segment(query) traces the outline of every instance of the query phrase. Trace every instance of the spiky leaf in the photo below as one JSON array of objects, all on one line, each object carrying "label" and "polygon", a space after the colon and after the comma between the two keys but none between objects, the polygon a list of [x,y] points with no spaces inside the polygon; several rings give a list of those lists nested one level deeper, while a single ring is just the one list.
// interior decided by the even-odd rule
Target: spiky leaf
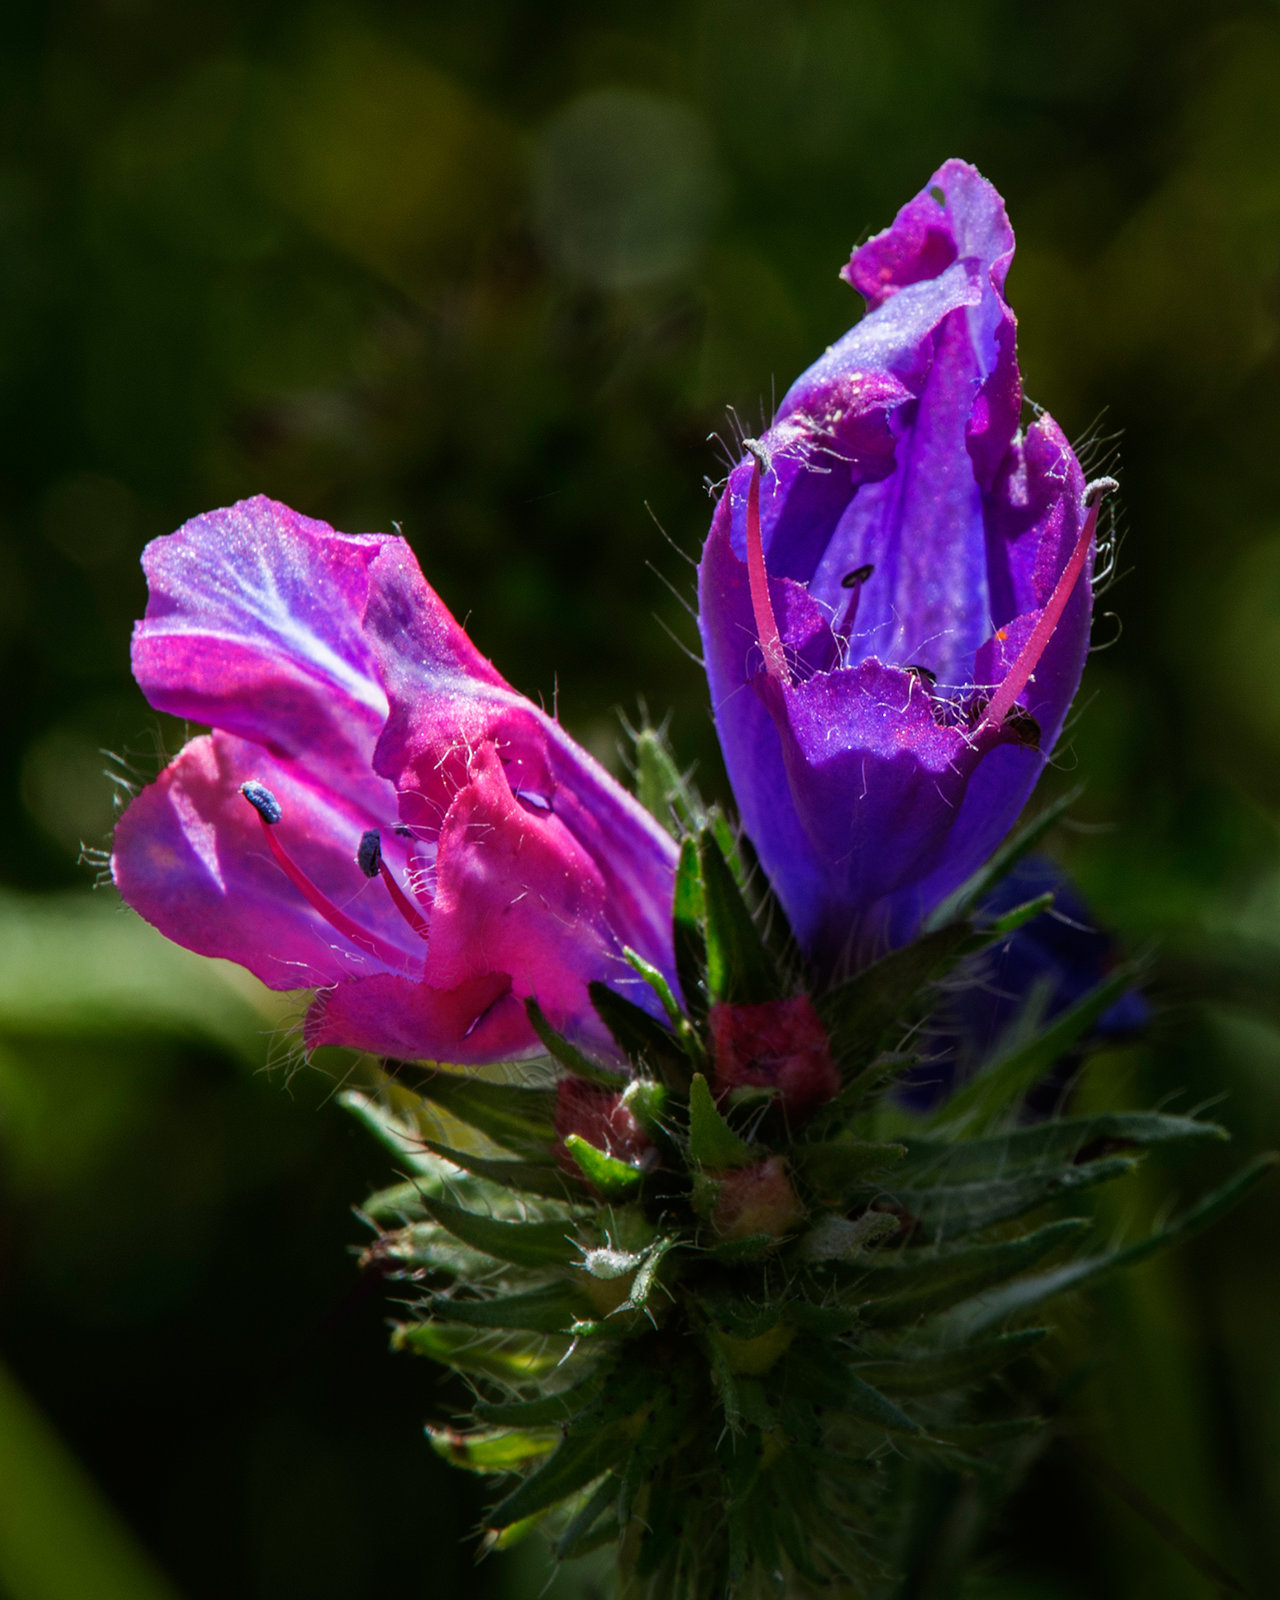
[{"label": "spiky leaf", "polygon": [[623,1199],[637,1193],[643,1181],[643,1175],[639,1169],[600,1150],[579,1135],[571,1132],[564,1140],[565,1149],[590,1184],[604,1196],[615,1199]]},{"label": "spiky leaf", "polygon": [[682,840],[676,874],[673,905],[673,941],[677,974],[686,1001],[693,1016],[700,1018],[705,1015],[707,1003],[706,984],[707,952],[705,934],[706,906],[697,841],[688,835]]},{"label": "spiky leaf", "polygon": [[1076,786],[1048,806],[1037,816],[1012,835],[990,859],[950,896],[937,906],[926,922],[926,930],[931,931],[964,917],[987,897],[994,888],[1037,843],[1065,811],[1079,799],[1083,792],[1083,786]]},{"label": "spiky leaf", "polygon": [[568,1332],[576,1320],[589,1314],[590,1308],[586,1301],[566,1283],[555,1283],[526,1291],[482,1299],[466,1299],[441,1295],[428,1297],[423,1307],[435,1320],[477,1327],[520,1330],[544,1333]]},{"label": "spiky leaf", "polygon": [[580,1251],[573,1238],[572,1225],[566,1218],[549,1221],[507,1221],[479,1215],[448,1203],[423,1197],[423,1209],[437,1223],[455,1237],[475,1250],[501,1261],[528,1268],[546,1268],[565,1267],[579,1257]]},{"label": "spiky leaf", "polygon": [[1086,1221],[1069,1217],[1046,1225],[1028,1235],[991,1244],[936,1251],[904,1250],[893,1264],[869,1263],[861,1268],[843,1267],[826,1269],[843,1288],[841,1298],[853,1297],[863,1322],[872,1327],[902,1326],[944,1309],[1022,1273],[1051,1251],[1088,1229]]},{"label": "spiky leaf", "polygon": [[504,1190],[564,1201],[574,1198],[572,1183],[567,1174],[551,1162],[509,1160],[479,1156],[428,1140],[424,1140],[425,1147],[454,1166]]},{"label": "spiky leaf", "polygon": [[781,990],[779,975],[748,906],[711,828],[702,830],[698,843],[706,918],[707,984],[712,1000],[743,1004],[758,1003],[779,997]]},{"label": "spiky leaf", "polygon": [[940,1244],[1020,1216],[1054,1198],[1123,1176],[1134,1169],[1136,1161],[1129,1157],[1111,1157],[1089,1162],[1038,1169],[1007,1178],[982,1179],[960,1184],[932,1183],[917,1188],[892,1182],[867,1192],[868,1200],[884,1196],[912,1219],[924,1239]]},{"label": "spiky leaf", "polygon": [[828,992],[818,1002],[818,1011],[831,1037],[834,1056],[847,1067],[871,1059],[890,1027],[909,1021],[913,1003],[920,1005],[931,984],[961,956],[973,935],[968,923],[955,923],[938,929],[886,956]]},{"label": "spiky leaf", "polygon": [[637,1066],[648,1066],[664,1081],[679,1087],[687,1086],[690,1068],[687,1056],[680,1043],[665,1027],[647,1012],[599,981],[592,981],[588,986],[589,998],[599,1017],[628,1058]]},{"label": "spiky leaf", "polygon": [[1025,1096],[1072,1047],[1076,1046],[1097,1020],[1134,980],[1132,970],[1121,968],[1060,1014],[1046,1027],[985,1067],[979,1074],[954,1092],[938,1111],[933,1120],[940,1126],[980,1129],[1017,1106]]},{"label": "spiky leaf", "polygon": [[877,1388],[889,1394],[922,1395],[938,1393],[979,1382],[1025,1354],[1043,1340],[1049,1330],[1043,1328],[1030,1328],[962,1346],[917,1354],[902,1358],[857,1363],[856,1372]]},{"label": "spiky leaf", "polygon": [[497,1083],[442,1070],[425,1073],[415,1087],[421,1096],[505,1148],[525,1156],[541,1157],[550,1162],[549,1152],[555,1140],[554,1119],[556,1097],[553,1090]]},{"label": "spiky leaf", "polygon": [[452,1464],[480,1474],[505,1474],[521,1470],[549,1455],[559,1441],[560,1435],[556,1430],[529,1431],[505,1429],[473,1430],[465,1433],[451,1428],[426,1427],[425,1433],[435,1453]]},{"label": "spiky leaf", "polygon": [[751,1148],[733,1130],[718,1110],[706,1079],[702,1073],[694,1073],[689,1094],[690,1134],[690,1157],[708,1171],[716,1172],[745,1166],[756,1158]]},{"label": "spiky leaf", "polygon": [[574,1075],[601,1087],[620,1088],[626,1084],[626,1077],[592,1060],[552,1027],[535,998],[529,997],[525,1002],[526,1015],[537,1036],[553,1059]]},{"label": "spiky leaf", "polygon": [[954,1337],[969,1337],[1036,1306],[1057,1295],[1078,1288],[1123,1267],[1134,1265],[1169,1246],[1202,1231],[1240,1202],[1280,1161],[1274,1152],[1256,1158],[1216,1190],[1172,1222],[1129,1245],[1101,1254],[1085,1257],[981,1295],[971,1305],[960,1307],[948,1321],[948,1332]]},{"label": "spiky leaf", "polygon": [[1109,1154],[1127,1146],[1149,1146],[1189,1140],[1224,1140],[1229,1136],[1221,1126],[1192,1118],[1155,1113],[1110,1112],[1084,1117],[1053,1119],[984,1137],[958,1139],[906,1138],[905,1159],[894,1175],[912,1186],[926,1182],[959,1183],[998,1174],[1004,1176],[1053,1164],[1067,1158],[1075,1160]]}]

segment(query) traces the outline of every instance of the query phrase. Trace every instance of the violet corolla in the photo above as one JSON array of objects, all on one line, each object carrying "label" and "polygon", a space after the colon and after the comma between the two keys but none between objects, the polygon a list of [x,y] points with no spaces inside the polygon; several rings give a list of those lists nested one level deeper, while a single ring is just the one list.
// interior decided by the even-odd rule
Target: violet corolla
[{"label": "violet corolla", "polygon": [[1077,688],[1088,646],[1097,499],[1058,424],[1042,411],[1023,433],[1014,316],[1003,290],[1015,243],[1001,198],[970,165],[949,160],[885,231],[857,249],[841,275],[867,300],[866,316],[794,384],[762,439],[750,442],[719,500],[699,570],[700,626],[717,727],[742,820],[803,948],[822,976],[839,976],[915,935],[925,915],[981,864],[1010,829],[1045,764]]},{"label": "violet corolla", "polygon": [[133,673],[154,707],[214,729],[192,740],[128,809],[117,827],[111,871],[124,899],[169,937],[198,953],[233,959],[275,990],[318,989],[305,1023],[308,1045],[340,1043],[391,1056],[475,1064],[539,1050],[522,1002],[534,997],[557,1029],[605,1047],[609,1040],[586,994],[593,979],[652,998],[622,955],[629,946],[674,981],[670,927],[675,848],[663,830],[545,713],[515,691],[476,649],[426,582],[403,538],[345,535],[262,497],[200,517],[149,546],[144,557],[151,599],[133,640]]}]

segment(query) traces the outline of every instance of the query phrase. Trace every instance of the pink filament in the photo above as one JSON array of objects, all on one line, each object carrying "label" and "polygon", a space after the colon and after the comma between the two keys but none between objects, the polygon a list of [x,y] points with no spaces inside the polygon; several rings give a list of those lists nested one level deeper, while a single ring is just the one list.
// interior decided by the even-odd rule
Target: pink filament
[{"label": "pink filament", "polygon": [[754,461],[748,494],[746,538],[749,585],[756,627],[768,674],[783,684],[790,684],[791,680],[783,645],[772,604],[763,552],[759,507],[761,468],[758,456]]},{"label": "pink filament", "polygon": [[1095,533],[1101,499],[1099,494],[1090,508],[1080,535],[1068,561],[1025,644],[986,709],[981,726],[1000,726],[1011,709],[1018,695],[1030,679],[1056,628],[1083,568]]},{"label": "pink filament", "polygon": [[384,859],[379,864],[379,873],[398,911],[421,938],[425,939],[429,938],[429,924],[396,882]]},{"label": "pink filament", "polygon": [[341,934],[355,945],[393,967],[403,967],[405,960],[403,953],[361,927],[343,912],[316,886],[290,857],[279,842],[272,827],[259,812],[259,821],[268,846],[280,868],[312,907]]}]

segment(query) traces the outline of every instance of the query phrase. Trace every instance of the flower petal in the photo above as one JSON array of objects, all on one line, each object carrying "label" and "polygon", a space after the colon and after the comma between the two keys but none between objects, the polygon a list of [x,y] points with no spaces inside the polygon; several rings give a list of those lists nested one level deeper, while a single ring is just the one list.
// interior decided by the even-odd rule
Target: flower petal
[{"label": "flower petal", "polygon": [[[237,961],[273,989],[284,990],[331,983],[341,976],[384,969],[389,959],[403,973],[421,972],[424,944],[397,912],[380,882],[366,880],[355,864],[355,851],[364,828],[395,822],[395,791],[370,773],[354,794],[344,794],[317,785],[314,774],[298,763],[272,757],[262,747],[218,732],[189,742],[164,772],[133,801],[117,824],[112,861],[113,879],[124,898],[162,933],[198,953]],[[368,933],[381,958],[338,934],[289,882],[265,845],[257,813],[237,791],[247,779],[264,783],[278,798],[284,815],[278,829],[281,843],[312,881]],[[384,842],[390,867],[404,878],[410,870],[408,846],[393,835]]]},{"label": "flower petal", "polygon": [[386,545],[403,543],[383,536],[347,536],[262,496],[192,519],[174,534],[151,542],[143,557],[150,595],[145,618],[135,628],[132,670],[141,688],[155,708],[253,740],[283,756],[365,765],[386,713],[386,702],[362,628],[372,560]]},{"label": "flower petal", "polygon": [[[1084,665],[1091,603],[1089,564],[1019,694],[1013,722],[996,729],[976,720],[1037,623],[1083,531],[1083,474],[1059,429],[1044,415],[1022,437],[1014,317],[1003,294],[1014,238],[997,192],[965,163],[949,161],[885,232],[858,249],[843,274],[867,299],[869,313],[794,384],[764,440],[759,502],[763,548],[788,668],[766,678],[745,563],[748,489],[757,465],[748,457],[734,470],[715,512],[699,573],[700,625],[716,723],[743,822],[806,950],[828,971],[911,936],[921,917],[990,854],[1024,805],[1061,727]],[[892,668],[923,669],[911,694]]]},{"label": "flower petal", "polygon": [[511,688],[458,629],[413,562],[392,548],[374,562],[367,626],[389,701],[389,715],[374,757],[374,767],[400,791],[403,821],[420,830],[439,829],[463,784],[474,780],[472,755],[487,746],[496,751],[505,770],[508,797],[518,797],[523,815],[552,815],[565,841],[601,883],[614,943],[631,945],[674,980],[670,922],[676,852],[673,842],[660,825],[548,716]]}]

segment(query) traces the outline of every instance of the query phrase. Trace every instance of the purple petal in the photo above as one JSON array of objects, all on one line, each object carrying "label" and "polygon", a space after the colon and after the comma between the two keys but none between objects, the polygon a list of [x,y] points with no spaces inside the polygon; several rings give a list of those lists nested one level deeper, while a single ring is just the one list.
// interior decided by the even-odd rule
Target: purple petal
[{"label": "purple petal", "polygon": [[[395,791],[370,773],[347,794],[320,786],[302,764],[276,758],[257,745],[217,732],[191,741],[165,771],[134,800],[117,824],[112,862],[113,880],[128,903],[169,938],[201,954],[228,958],[246,967],[272,989],[284,990],[329,983],[350,974],[380,970],[384,963],[339,934],[292,886],[267,848],[256,810],[238,793],[241,783],[256,779],[272,791],[283,810],[277,833],[284,848],[323,893],[371,935],[371,943],[393,955],[397,970],[409,974],[422,970],[426,948],[395,909],[381,882],[363,878],[354,856],[365,828],[395,823]],[[389,866],[405,883],[416,869],[405,841],[383,834]]]},{"label": "purple petal", "polygon": [[[806,949],[828,971],[911,936],[923,914],[981,863],[1011,826],[1042,769],[1077,687],[1087,646],[1091,598],[1087,569],[1017,701],[1025,731],[984,725],[980,711],[1032,632],[1081,534],[1083,479],[1073,453],[1052,420],[1043,415],[1022,438],[1014,318],[1003,293],[1014,240],[999,195],[967,164],[949,161],[886,231],[856,251],[843,275],[868,299],[868,315],[794,384],[763,441],[767,464],[760,491],[761,540],[789,672],[767,678],[746,574],[746,508],[755,462],[748,457],[734,470],[718,506],[699,572],[700,624],[716,722],[743,821]],[[923,677],[888,668],[923,668],[937,681],[936,693]]]},{"label": "purple petal", "polygon": [[133,670],[140,687],[157,709],[249,739],[284,756],[364,765],[386,714],[386,702],[362,628],[372,561],[385,546],[403,542],[379,536],[347,536],[262,496],[193,519],[172,535],[152,541],[143,556],[150,594],[146,615],[134,631]]}]

